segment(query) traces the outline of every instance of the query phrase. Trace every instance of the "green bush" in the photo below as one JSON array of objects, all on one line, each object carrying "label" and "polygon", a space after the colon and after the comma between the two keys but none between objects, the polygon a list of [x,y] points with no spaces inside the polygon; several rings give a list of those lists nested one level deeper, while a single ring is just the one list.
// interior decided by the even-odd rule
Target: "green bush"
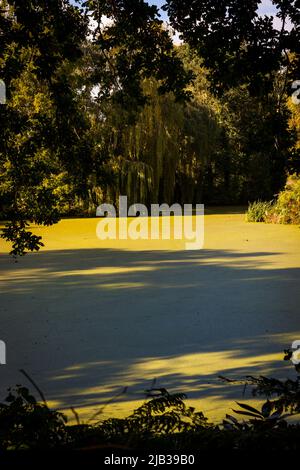
[{"label": "green bush", "polygon": [[296,175],[291,175],[288,179],[284,190],[279,193],[277,201],[274,208],[275,219],[276,218],[275,222],[279,223],[288,224],[300,224],[300,177]]},{"label": "green bush", "polygon": [[246,218],[247,222],[266,222],[268,217],[273,213],[274,207],[273,203],[271,202],[266,202],[258,201],[249,205],[249,206],[248,210],[246,214]]},{"label": "green bush", "polygon": [[279,193],[276,202],[266,202],[258,201],[250,204],[246,215],[246,220],[249,222],[265,222],[270,223],[293,224],[300,224],[300,176],[292,175],[288,177],[284,190]]}]

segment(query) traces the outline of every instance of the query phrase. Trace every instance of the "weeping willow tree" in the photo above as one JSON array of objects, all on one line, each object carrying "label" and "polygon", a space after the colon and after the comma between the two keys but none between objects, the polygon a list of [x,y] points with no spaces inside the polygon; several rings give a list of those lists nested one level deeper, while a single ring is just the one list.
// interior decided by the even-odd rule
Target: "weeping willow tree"
[{"label": "weeping willow tree", "polygon": [[143,83],[144,91],[148,97],[148,101],[133,124],[126,125],[127,118],[125,110],[120,108],[114,109],[106,124],[111,130],[111,136],[109,144],[110,159],[108,164],[114,176],[114,181],[107,189],[108,198],[115,202],[120,194],[127,195],[130,203],[138,201],[148,205],[162,200],[171,203],[173,199],[175,183],[176,172],[182,149],[182,131],[184,124],[184,107],[175,101],[174,96],[168,95],[161,96],[158,92],[158,83],[153,79],[149,79]]},{"label": "weeping willow tree", "polygon": [[187,67],[191,69],[194,75],[194,79],[189,88],[191,95],[191,100],[184,109],[184,123],[183,136],[184,142],[183,151],[179,163],[177,171],[177,180],[176,191],[177,199],[182,203],[195,203],[203,202],[203,194],[207,169],[211,166],[215,153],[221,150],[223,126],[222,119],[222,107],[220,102],[217,98],[213,96],[209,89],[210,85],[208,78],[208,71],[203,67],[201,59],[194,55],[185,44],[179,48],[178,52],[181,58]]},{"label": "weeping willow tree", "polygon": [[[90,118],[90,135],[94,147],[99,150],[100,160],[106,164],[95,166],[95,171],[89,175],[88,182],[89,186],[82,204],[93,212],[96,205],[102,202],[110,202],[117,205],[119,195],[128,195],[128,203],[141,202],[149,207],[151,203],[198,203],[229,204],[246,202],[256,196],[263,197],[271,193],[271,158],[265,150],[268,139],[272,138],[269,132],[262,124],[269,121],[263,117],[270,111],[253,98],[241,87],[230,89],[222,99],[211,94],[207,70],[203,67],[201,59],[194,56],[186,46],[179,46],[177,52],[187,69],[193,72],[194,78],[188,89],[191,99],[187,102],[178,102],[172,93],[159,94],[159,81],[153,77],[143,80],[143,92],[147,97],[147,101],[134,116],[126,106],[109,100],[105,105],[89,99],[90,90],[86,87],[85,102]],[[95,60],[88,57],[90,70]],[[106,174],[102,181],[98,168]],[[270,175],[267,181],[267,168]],[[81,81],[86,82],[86,76]]]},{"label": "weeping willow tree", "polygon": [[180,48],[180,54],[192,70],[195,76],[193,83],[190,87],[191,100],[187,103],[179,103],[172,94],[161,95],[158,91],[159,83],[153,79],[145,80],[143,86],[144,92],[148,97],[147,103],[138,116],[134,123],[128,124],[126,110],[119,107],[114,107],[103,124],[108,133],[109,139],[107,146],[110,157],[107,165],[113,176],[113,183],[109,184],[104,192],[106,199],[116,203],[120,194],[127,195],[130,203],[139,201],[149,206],[151,203],[166,202],[170,204],[174,202],[186,203],[191,202],[201,202],[204,176],[206,167],[220,140],[220,111],[217,101],[209,94],[206,73],[198,58],[192,61],[186,48]]}]

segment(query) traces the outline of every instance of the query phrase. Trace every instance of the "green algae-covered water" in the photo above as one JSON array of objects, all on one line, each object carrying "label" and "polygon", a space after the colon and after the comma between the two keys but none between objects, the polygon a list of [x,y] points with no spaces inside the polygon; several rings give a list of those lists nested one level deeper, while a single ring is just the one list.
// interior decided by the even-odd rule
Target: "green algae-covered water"
[{"label": "green algae-covered water", "polygon": [[[219,375],[235,378],[261,374],[283,377],[294,375],[291,365],[283,361],[283,350],[300,337],[300,227],[246,223],[244,215],[237,210],[210,211],[205,217],[205,244],[202,250],[186,251],[178,242],[116,241],[99,241],[95,234],[98,219],[67,219],[50,228],[34,228],[35,233],[43,235],[45,247],[40,253],[27,255],[16,263],[7,255],[8,247],[1,241],[1,294],[0,339],[5,341],[7,350],[7,365],[0,366],[2,398],[6,388],[17,383],[28,384],[18,369],[25,369],[39,385],[52,405],[67,410],[73,405],[84,419],[89,417],[104,403],[115,396],[114,402],[105,408],[103,417],[125,415],[143,400],[143,391],[153,385],[187,393],[191,404],[204,411],[210,419],[219,420],[242,397],[242,387],[226,385],[218,379]],[[119,394],[127,386],[127,393]]]}]

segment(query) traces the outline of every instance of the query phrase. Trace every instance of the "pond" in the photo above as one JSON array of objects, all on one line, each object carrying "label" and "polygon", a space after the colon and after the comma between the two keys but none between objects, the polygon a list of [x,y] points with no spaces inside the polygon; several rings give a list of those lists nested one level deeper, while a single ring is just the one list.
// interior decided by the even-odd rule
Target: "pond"
[{"label": "pond", "polygon": [[4,252],[8,250],[1,241],[1,302],[0,337],[6,344],[7,365],[0,365],[1,383],[0,392],[3,399],[8,387],[18,383],[29,385],[19,370],[24,369],[37,383],[51,404],[67,411],[71,405],[76,408],[82,418],[90,417],[105,403],[114,398],[103,410],[102,417],[125,415],[141,402],[145,390],[154,386],[187,393],[190,404],[204,411],[210,419],[219,420],[233,407],[235,400],[247,400],[242,396],[243,386],[230,386],[219,379],[219,375],[234,379],[248,375],[295,376],[291,364],[283,361],[283,350],[300,337],[300,232],[299,227],[245,223],[244,213],[236,208],[209,211],[205,218],[205,244],[202,250],[187,251],[172,243],[157,243],[154,248],[145,241],[99,241],[95,234],[97,219],[65,219],[55,226],[47,228],[35,228],[35,233],[42,234],[46,246],[40,253],[27,255],[16,263]]}]

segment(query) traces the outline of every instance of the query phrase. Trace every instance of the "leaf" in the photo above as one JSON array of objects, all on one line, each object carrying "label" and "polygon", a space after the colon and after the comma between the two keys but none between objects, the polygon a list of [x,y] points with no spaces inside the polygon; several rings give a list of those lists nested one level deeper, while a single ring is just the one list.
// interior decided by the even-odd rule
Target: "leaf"
[{"label": "leaf", "polygon": [[274,407],[274,404],[268,400],[267,402],[263,404],[262,409],[262,415],[266,418],[270,416],[270,414]]},{"label": "leaf", "polygon": [[249,405],[240,403],[238,402],[235,403],[239,404],[237,405],[244,409],[251,412],[251,413],[255,413],[254,414],[259,416],[263,416],[261,412],[258,410]]}]

